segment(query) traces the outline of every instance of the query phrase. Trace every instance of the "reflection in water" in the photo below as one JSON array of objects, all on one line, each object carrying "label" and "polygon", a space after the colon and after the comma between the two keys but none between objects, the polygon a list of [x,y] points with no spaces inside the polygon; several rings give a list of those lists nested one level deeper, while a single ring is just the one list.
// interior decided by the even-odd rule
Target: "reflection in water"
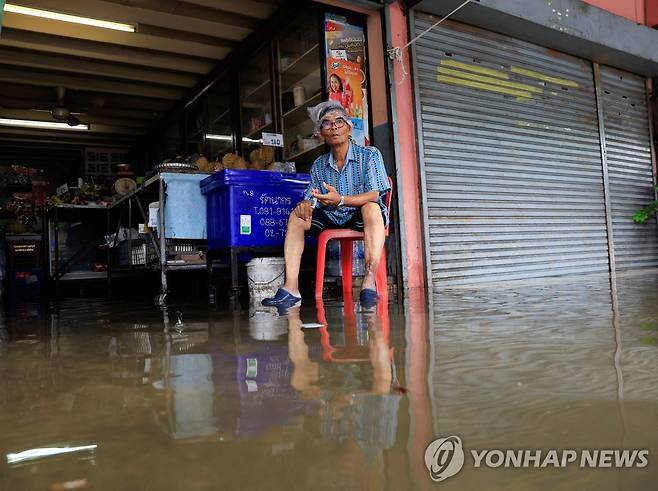
[{"label": "reflection in water", "polygon": [[[393,349],[388,345],[389,326],[387,313],[383,324],[382,317],[372,313],[355,316],[352,298],[345,298],[343,310],[343,328],[332,334],[343,339],[341,346],[333,346],[330,341],[330,327],[327,323],[324,307],[318,304],[318,319],[325,325],[320,330],[322,338],[323,358],[336,365],[322,365],[309,359],[309,349],[305,342],[298,308],[289,310],[289,353],[295,367],[291,381],[294,387],[303,393],[318,397],[321,402],[321,433],[326,439],[342,443],[349,441],[356,442],[368,457],[372,457],[393,446],[397,427],[397,415],[400,399],[399,394],[391,394],[394,366]],[[371,378],[370,390],[365,390],[360,382],[361,378]],[[323,385],[331,387],[330,391],[321,389]],[[329,384],[325,378],[333,378]]]},{"label": "reflection in water", "polygon": [[[404,309],[383,305],[368,313],[348,298],[343,302],[291,309],[286,317],[253,307],[243,312],[214,312],[191,306],[159,311],[148,305],[70,300],[45,311],[33,307],[17,308],[0,321],[0,489],[64,489],[68,484],[93,489],[435,489],[422,459],[428,443],[440,436],[459,435],[468,449],[585,449],[646,448],[651,451],[648,469],[474,469],[470,460],[460,473],[440,484],[446,489],[652,489],[658,477],[656,463],[658,420],[658,280],[653,275],[620,277],[612,290],[607,279],[475,290],[437,291],[428,308],[424,293],[412,291]],[[13,456],[96,444],[94,452],[58,452],[18,463]]]}]

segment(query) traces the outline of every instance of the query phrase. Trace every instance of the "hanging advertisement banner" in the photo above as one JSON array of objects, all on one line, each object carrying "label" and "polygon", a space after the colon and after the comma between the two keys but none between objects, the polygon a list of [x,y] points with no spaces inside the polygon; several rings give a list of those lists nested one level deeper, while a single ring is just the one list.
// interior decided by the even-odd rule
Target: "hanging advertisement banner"
[{"label": "hanging advertisement banner", "polygon": [[366,57],[366,40],[364,27],[349,24],[344,17],[326,13],[325,22],[325,48],[327,64],[326,77],[327,75],[328,98],[341,103],[351,117],[353,124],[353,137],[355,142],[361,145],[369,145],[368,109],[367,96]]},{"label": "hanging advertisement banner", "polygon": [[3,18],[3,14],[4,10],[5,0],[0,0],[0,33],[2,32]]}]

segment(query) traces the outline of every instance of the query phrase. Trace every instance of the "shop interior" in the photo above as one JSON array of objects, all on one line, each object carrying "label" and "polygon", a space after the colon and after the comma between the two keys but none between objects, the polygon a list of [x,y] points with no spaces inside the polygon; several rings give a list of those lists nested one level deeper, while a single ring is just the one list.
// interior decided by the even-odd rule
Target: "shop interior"
[{"label": "shop interior", "polygon": [[[359,65],[363,102],[357,107],[348,99],[368,143],[370,128],[366,23],[365,15],[320,3],[273,0],[175,1],[19,1],[6,2],[0,37],[0,273],[5,298],[93,295],[133,291],[164,304],[169,293],[213,300],[228,296],[235,299],[246,286],[244,264],[261,252],[248,242],[228,243],[221,250],[209,251],[204,197],[198,192],[201,179],[227,169],[260,171],[246,186],[272,186],[270,174],[297,175],[308,173],[314,160],[327,149],[315,134],[306,109],[328,98],[333,91],[327,61],[329,53]],[[361,45],[332,53],[328,20],[362,34]],[[329,289],[340,284],[339,251],[328,251],[326,282]],[[262,252],[281,256],[282,237],[269,237],[265,230]],[[301,279],[312,289],[315,257],[305,258]],[[355,277],[363,272],[363,246],[357,242],[353,252]],[[52,12],[77,17],[62,19]],[[342,93],[355,90],[341,84]],[[357,56],[350,49],[363,50]]]}]

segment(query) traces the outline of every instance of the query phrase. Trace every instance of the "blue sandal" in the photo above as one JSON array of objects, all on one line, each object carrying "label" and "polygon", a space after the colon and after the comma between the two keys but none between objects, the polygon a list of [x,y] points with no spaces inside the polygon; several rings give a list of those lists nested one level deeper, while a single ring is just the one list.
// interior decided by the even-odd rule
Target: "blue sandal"
[{"label": "blue sandal", "polygon": [[262,300],[261,304],[265,306],[287,306],[289,307],[300,301],[302,297],[297,297],[282,288],[279,288],[276,293],[274,297],[266,298]]},{"label": "blue sandal", "polygon": [[379,298],[375,289],[365,288],[361,290],[359,297],[361,305],[364,307],[369,308],[378,304]]}]

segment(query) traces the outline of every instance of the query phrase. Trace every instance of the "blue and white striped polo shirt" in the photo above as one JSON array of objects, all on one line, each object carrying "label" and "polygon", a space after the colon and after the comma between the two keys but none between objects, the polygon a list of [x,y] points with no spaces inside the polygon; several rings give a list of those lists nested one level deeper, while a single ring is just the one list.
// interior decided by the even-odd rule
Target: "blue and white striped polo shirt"
[{"label": "blue and white striped polo shirt", "polygon": [[[338,169],[331,151],[317,158],[311,167],[311,181],[305,193],[305,199],[310,201],[314,200],[311,193],[314,188],[326,195],[327,191],[321,183],[325,182],[336,188],[339,194],[346,196],[360,194],[371,191],[379,191],[380,195],[377,201],[385,219],[385,226],[388,226],[389,220],[388,212],[382,198],[390,189],[388,178],[381,153],[376,147],[363,147],[351,141],[342,171]],[[341,225],[348,221],[358,208],[345,206],[340,208],[331,206],[323,208],[328,217],[337,225]]]}]

